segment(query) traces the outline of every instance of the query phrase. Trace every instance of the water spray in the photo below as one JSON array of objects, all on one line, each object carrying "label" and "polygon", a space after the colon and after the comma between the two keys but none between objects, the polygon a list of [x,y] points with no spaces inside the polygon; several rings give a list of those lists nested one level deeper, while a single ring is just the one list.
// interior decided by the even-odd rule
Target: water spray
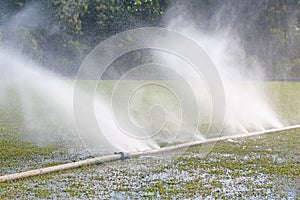
[{"label": "water spray", "polygon": [[[62,116],[69,120],[74,116],[77,130],[83,139],[88,139],[97,144],[109,143],[121,151],[113,154],[88,159],[19,173],[0,176],[0,182],[11,181],[86,166],[100,164],[144,156],[164,153],[206,144],[212,144],[222,141],[250,137],[295,129],[299,129],[300,125],[289,126],[285,127],[227,136],[222,135],[223,124],[225,117],[225,93],[229,94],[230,99],[226,98],[230,111],[238,111],[242,114],[229,113],[227,118],[232,119],[229,123],[245,128],[248,123],[256,130],[260,130],[266,127],[281,127],[279,122],[262,99],[258,99],[259,93],[247,91],[249,95],[241,95],[240,90],[224,85],[222,74],[218,74],[221,67],[215,67],[214,64],[223,63],[224,59],[211,59],[192,37],[187,37],[179,32],[156,28],[145,28],[133,30],[116,35],[97,46],[87,57],[79,69],[74,94],[72,87],[67,85],[61,78],[37,67],[35,68],[28,64],[24,64],[22,60],[16,63],[15,58],[0,54],[1,63],[8,78],[13,77],[21,89],[23,96],[23,109],[29,112],[24,112],[24,118],[28,117],[31,112],[26,103],[31,104],[32,97],[26,92],[34,90],[46,102],[50,100],[49,105],[53,105],[59,112],[59,120]],[[95,102],[94,93],[98,85],[96,81],[92,81],[87,84],[83,80],[98,80],[112,63],[121,56],[130,52],[149,48],[162,51],[176,56],[194,68],[195,74],[204,77],[211,96],[212,111],[211,124],[219,124],[212,131],[208,130],[208,135],[214,137],[161,148],[149,137],[149,140],[141,140],[141,137],[148,137],[140,134],[146,130],[138,127],[128,126],[130,117],[118,114],[113,116],[107,105],[100,101]],[[169,85],[165,88],[175,90],[175,94],[181,97],[181,109],[184,116],[181,121],[181,126],[178,134],[186,132],[195,133],[196,125],[192,131],[183,131],[191,124],[199,124],[199,115],[197,102],[192,95],[183,92],[189,91],[194,92],[194,88],[187,84],[180,84],[181,88],[177,90]],[[185,80],[180,69],[187,69],[183,63],[179,70],[169,61],[175,61],[166,57],[167,62],[154,64],[164,64],[172,67],[167,70],[178,74],[178,80]],[[113,109],[120,108],[127,108],[127,99],[125,98],[112,104]],[[139,87],[126,88],[118,87],[121,91],[130,91],[128,95],[134,94],[134,90]],[[223,54],[225,50],[219,50],[214,54],[208,51],[215,58]],[[125,128],[121,129],[116,125],[116,121],[120,123],[124,122]],[[260,109],[260,119],[253,110],[253,107]],[[147,64],[138,67],[149,68],[154,66]],[[46,80],[53,80],[55,85],[47,84]],[[25,85],[29,87],[24,90],[23,80],[28,80]],[[118,98],[118,94],[125,94],[116,92],[113,96]],[[54,95],[61,98],[52,101]],[[152,121],[163,121],[154,117]],[[245,98],[239,99],[246,96],[248,100],[244,105]],[[42,84],[36,84],[36,78]],[[34,125],[36,121],[28,120]],[[250,102],[254,102],[253,106],[249,106]],[[217,45],[211,45],[214,49]],[[119,91],[116,87],[113,91]],[[55,110],[51,109],[52,115]],[[130,128],[125,131],[126,126]],[[230,93],[231,89],[235,92]],[[63,118],[61,121],[66,122]]]}]

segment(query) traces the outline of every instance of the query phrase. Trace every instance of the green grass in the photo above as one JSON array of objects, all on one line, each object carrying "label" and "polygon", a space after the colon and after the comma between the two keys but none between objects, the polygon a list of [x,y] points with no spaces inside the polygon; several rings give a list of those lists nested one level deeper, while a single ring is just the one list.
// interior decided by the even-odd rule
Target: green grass
[{"label": "green grass", "polygon": [[[211,198],[224,199],[299,199],[300,189],[300,129],[284,132],[228,142],[228,141],[217,143],[207,157],[201,157],[201,147],[195,147],[183,152],[179,152],[181,156],[171,155],[159,155],[116,162],[108,164],[88,167],[29,178],[12,182],[0,183],[0,199],[26,199],[39,198],[43,199],[98,198],[109,199],[107,198],[160,199]],[[17,103],[9,107],[0,109],[0,163],[1,175],[41,167],[49,166],[73,160],[74,155],[70,155],[62,143],[48,143],[43,146],[26,139],[27,134],[23,126]],[[269,100],[279,114],[287,123],[296,124],[300,122],[300,83],[282,83],[273,82],[269,83],[260,83],[271,98]]]}]

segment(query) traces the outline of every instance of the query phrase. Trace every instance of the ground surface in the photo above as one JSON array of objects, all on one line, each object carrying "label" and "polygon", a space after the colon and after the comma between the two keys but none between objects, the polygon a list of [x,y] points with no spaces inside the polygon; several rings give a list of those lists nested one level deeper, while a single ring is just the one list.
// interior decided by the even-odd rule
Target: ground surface
[{"label": "ground surface", "polygon": [[[177,152],[172,155],[160,155],[127,160],[103,165],[93,166],[6,183],[0,183],[0,199],[26,199],[37,198],[48,199],[59,198],[118,199],[127,198],[142,199],[146,198],[161,199],[185,199],[209,199],[213,198],[228,199],[299,199],[300,189],[300,129],[245,139],[217,143],[208,156],[202,158],[199,146],[183,152]],[[1,108],[0,125],[0,175],[63,163],[84,158],[86,156],[76,152],[72,152],[62,143],[54,143],[50,142],[42,145],[34,143],[24,137],[24,130],[20,124],[20,117],[17,112],[11,112],[12,108]],[[300,96],[300,83],[267,83],[263,85],[271,97],[272,103],[285,123],[299,124]]]}]

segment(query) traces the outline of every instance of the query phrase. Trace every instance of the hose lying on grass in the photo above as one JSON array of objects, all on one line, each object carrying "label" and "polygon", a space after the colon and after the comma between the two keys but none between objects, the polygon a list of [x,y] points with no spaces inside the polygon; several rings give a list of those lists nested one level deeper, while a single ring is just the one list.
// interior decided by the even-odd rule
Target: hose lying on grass
[{"label": "hose lying on grass", "polygon": [[137,152],[131,153],[127,153],[119,152],[112,155],[108,155],[94,158],[90,158],[85,160],[63,164],[55,166],[43,168],[12,174],[0,176],[0,182],[5,182],[35,176],[71,169],[78,168],[83,166],[99,164],[109,162],[120,160],[123,160],[127,158],[134,158],[148,155],[161,153],[168,152],[195,146],[203,144],[207,144],[222,141],[231,139],[235,139],[249,137],[278,132],[290,130],[295,129],[299,129],[300,125],[291,126],[280,128],[267,130],[244,134],[233,135],[216,138],[209,139],[190,142],[181,144],[148,151]]}]

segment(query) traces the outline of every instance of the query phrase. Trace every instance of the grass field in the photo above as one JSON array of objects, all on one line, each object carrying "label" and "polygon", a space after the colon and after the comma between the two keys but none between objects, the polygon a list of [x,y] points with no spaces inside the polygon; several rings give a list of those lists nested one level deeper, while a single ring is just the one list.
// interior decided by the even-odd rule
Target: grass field
[{"label": "grass field", "polygon": [[[110,199],[130,198],[137,199],[207,199],[211,198],[230,199],[300,199],[300,130],[295,130],[246,139],[217,143],[208,156],[202,158],[199,153],[199,147],[191,148],[179,157],[172,155],[160,155],[149,157],[144,157],[102,165],[86,167],[12,182],[0,183],[0,199],[24,199],[39,198],[43,199],[64,198],[74,198],[81,199],[85,198]],[[22,126],[20,113],[17,111],[21,108],[13,107],[0,107],[0,169],[1,175],[63,163],[81,159],[85,156],[79,151],[72,152],[63,142],[49,142],[45,144],[38,144],[28,140],[26,130]],[[260,83],[270,98],[270,102],[285,124],[300,124],[300,83],[268,82],[270,83]]]}]

